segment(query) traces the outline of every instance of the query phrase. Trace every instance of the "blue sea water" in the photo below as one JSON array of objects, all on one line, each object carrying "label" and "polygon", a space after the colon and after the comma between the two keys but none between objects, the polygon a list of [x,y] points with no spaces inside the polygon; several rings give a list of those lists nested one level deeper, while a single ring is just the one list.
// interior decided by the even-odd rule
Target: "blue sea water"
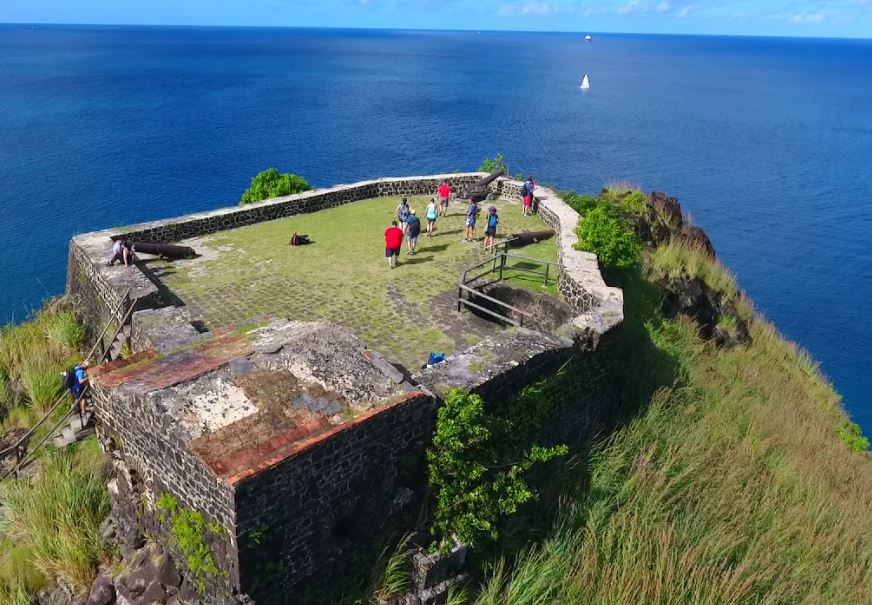
[{"label": "blue sea water", "polygon": [[[872,320],[872,251],[872,40],[596,35],[588,45],[576,34],[240,29],[8,26],[0,27],[0,321],[20,320],[45,297],[63,292],[67,243],[72,234],[234,204],[252,175],[269,166],[302,174],[319,187],[373,177],[474,169],[483,157],[504,152],[512,168],[567,189],[596,192],[608,179],[621,178],[676,195],[711,239],[757,305],[786,335],[811,351],[845,398],[847,408],[872,433]],[[590,73],[592,89],[577,89],[583,73]]]}]

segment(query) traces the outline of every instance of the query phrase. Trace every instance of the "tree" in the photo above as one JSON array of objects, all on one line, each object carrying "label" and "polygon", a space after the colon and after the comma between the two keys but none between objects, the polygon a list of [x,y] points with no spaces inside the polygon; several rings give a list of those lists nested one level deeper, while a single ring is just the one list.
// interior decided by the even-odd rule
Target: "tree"
[{"label": "tree", "polygon": [[280,174],[278,170],[273,167],[260,173],[253,178],[250,186],[242,195],[240,199],[240,206],[272,198],[294,194],[312,189],[308,182],[302,177],[294,174]]},{"label": "tree", "polygon": [[506,159],[502,153],[498,153],[496,157],[492,159],[488,158],[484,159],[478,169],[478,171],[492,173],[499,171],[503,171],[506,175],[510,174],[507,166]]}]

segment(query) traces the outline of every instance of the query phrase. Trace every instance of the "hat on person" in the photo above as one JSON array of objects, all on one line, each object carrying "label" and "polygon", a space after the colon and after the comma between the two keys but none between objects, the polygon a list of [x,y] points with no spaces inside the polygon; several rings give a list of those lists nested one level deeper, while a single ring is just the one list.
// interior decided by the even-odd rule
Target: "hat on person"
[{"label": "hat on person", "polygon": [[414,209],[410,209],[410,214],[414,215],[416,214],[416,210]]},{"label": "hat on person", "polygon": [[495,214],[497,210],[494,206],[490,206],[488,210],[490,214]]}]

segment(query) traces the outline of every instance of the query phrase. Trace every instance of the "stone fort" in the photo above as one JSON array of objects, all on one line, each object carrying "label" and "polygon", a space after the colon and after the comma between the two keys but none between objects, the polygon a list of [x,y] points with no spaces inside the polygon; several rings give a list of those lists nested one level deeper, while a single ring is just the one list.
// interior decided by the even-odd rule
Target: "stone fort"
[{"label": "stone fort", "polygon": [[[576,249],[578,216],[554,191],[540,186],[536,193],[539,219],[555,231],[557,303],[562,311],[557,322],[508,328],[494,324],[467,346],[458,344],[442,363],[422,368],[407,367],[339,321],[310,321],[288,314],[280,305],[269,314],[235,318],[229,325],[210,325],[173,281],[166,267],[141,262],[131,268],[106,265],[112,241],[120,237],[144,243],[178,243],[373,199],[433,195],[442,179],[461,190],[487,174],[467,173],[374,180],[316,190],[254,204],[76,236],[70,241],[67,292],[81,307],[91,340],[97,340],[106,324],[124,325],[117,342],[104,342],[116,359],[90,370],[98,437],[113,463],[110,491],[113,516],[125,554],[141,546],[146,536],[173,554],[185,574],[197,577],[206,602],[295,603],[304,588],[320,581],[339,583],[351,553],[400,516],[419,506],[424,494],[421,475],[409,476],[408,460],[421,457],[429,444],[438,408],[447,390],[458,387],[480,394],[490,406],[571,360],[594,356],[623,319],[623,292],[604,284],[595,255]],[[610,413],[607,388],[579,395],[556,429],[561,440],[577,442],[590,435]],[[197,512],[208,554],[194,561],[171,528],[184,510]],[[501,203],[519,202],[521,182],[501,177],[489,184],[492,199]],[[462,321],[448,298],[442,321]]]}]

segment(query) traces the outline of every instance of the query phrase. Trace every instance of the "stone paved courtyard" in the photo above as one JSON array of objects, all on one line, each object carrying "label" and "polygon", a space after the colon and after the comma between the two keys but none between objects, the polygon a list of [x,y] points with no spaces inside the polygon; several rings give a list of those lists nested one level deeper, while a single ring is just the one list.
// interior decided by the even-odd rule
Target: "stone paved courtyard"
[{"label": "stone paved courtyard", "polygon": [[[447,217],[440,217],[435,237],[427,238],[422,229],[417,255],[409,256],[403,251],[398,269],[389,270],[384,254],[383,230],[389,225],[400,198],[389,197],[365,200],[313,213],[248,226],[180,243],[194,247],[201,257],[182,261],[149,260],[145,262],[186,306],[193,319],[199,319],[210,329],[265,314],[301,320],[327,320],[349,327],[372,348],[413,370],[425,362],[431,350],[449,354],[468,347],[499,327],[467,312],[457,313],[455,303],[459,278],[464,268],[490,257],[480,245],[461,242],[465,204],[453,201]],[[498,235],[547,228],[538,217],[522,217],[520,202],[484,202],[478,235],[483,237],[483,217],[488,205],[497,206],[501,222]],[[557,261],[555,238],[512,251],[525,257]],[[509,272],[511,284],[555,294],[554,284],[545,289],[541,277]],[[308,234],[312,245],[293,247],[287,243],[294,232]],[[423,224],[428,196],[409,198]]]}]

